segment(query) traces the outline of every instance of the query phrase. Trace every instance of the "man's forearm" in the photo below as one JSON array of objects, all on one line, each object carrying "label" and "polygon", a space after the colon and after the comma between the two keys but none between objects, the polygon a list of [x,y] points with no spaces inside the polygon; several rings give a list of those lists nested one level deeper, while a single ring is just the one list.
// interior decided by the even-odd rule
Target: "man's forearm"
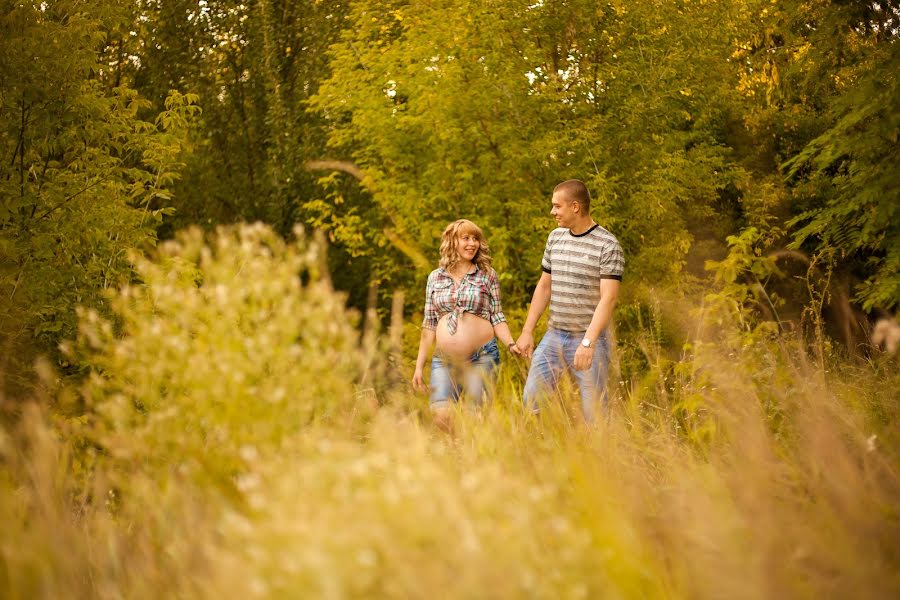
[{"label": "man's forearm", "polygon": [[546,284],[542,278],[535,289],[522,331],[533,332],[541,316],[548,306],[550,298],[550,286]]},{"label": "man's forearm", "polygon": [[603,298],[598,304],[595,310],[590,324],[584,336],[592,342],[595,342],[610,323],[616,299],[612,298],[607,299]]},{"label": "man's forearm", "polygon": [[601,298],[595,310],[590,324],[584,336],[592,342],[596,341],[607,327],[611,321],[614,308],[617,302],[619,287],[619,282],[614,280],[605,280],[601,286]]}]

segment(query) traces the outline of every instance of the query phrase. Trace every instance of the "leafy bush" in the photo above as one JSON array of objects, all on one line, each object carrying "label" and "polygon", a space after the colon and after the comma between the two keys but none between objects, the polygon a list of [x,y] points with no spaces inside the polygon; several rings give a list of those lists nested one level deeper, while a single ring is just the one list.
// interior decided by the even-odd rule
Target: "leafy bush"
[{"label": "leafy bush", "polygon": [[267,227],[259,224],[220,229],[208,241],[199,229],[192,229],[165,243],[151,257],[133,256],[134,268],[143,283],[125,286],[110,298],[116,322],[104,319],[94,310],[83,311],[77,343],[66,346],[69,356],[90,366],[91,373],[81,392],[86,406],[86,435],[110,456],[138,469],[172,469],[195,476],[210,477],[227,488],[245,456],[276,449],[311,422],[341,413],[354,399],[354,384],[362,374],[363,357],[355,324],[356,316],[345,309],[342,295],[334,292],[320,270],[322,246],[307,242],[299,229],[297,242],[286,243]]}]

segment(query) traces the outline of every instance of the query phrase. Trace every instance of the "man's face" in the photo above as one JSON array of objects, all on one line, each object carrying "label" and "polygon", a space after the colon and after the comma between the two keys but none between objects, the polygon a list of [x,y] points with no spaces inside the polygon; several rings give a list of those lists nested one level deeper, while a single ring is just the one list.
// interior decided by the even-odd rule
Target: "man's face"
[{"label": "man's face", "polygon": [[574,225],[577,218],[576,204],[569,199],[567,195],[561,192],[557,192],[553,194],[552,201],[551,215],[556,219],[560,227],[570,228]]}]

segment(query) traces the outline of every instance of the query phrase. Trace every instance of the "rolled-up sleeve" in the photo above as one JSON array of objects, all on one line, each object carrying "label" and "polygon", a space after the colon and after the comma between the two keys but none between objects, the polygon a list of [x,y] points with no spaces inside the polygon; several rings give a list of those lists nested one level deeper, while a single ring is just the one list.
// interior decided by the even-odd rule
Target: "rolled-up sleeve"
[{"label": "rolled-up sleeve", "polygon": [[424,316],[422,328],[435,330],[439,321],[439,317],[438,312],[433,303],[432,297],[434,289],[434,273],[432,272],[428,278],[426,286]]},{"label": "rolled-up sleeve", "polygon": [[501,295],[499,281],[496,272],[492,270],[488,282],[488,286],[490,297],[490,323],[494,326],[506,321],[506,317],[502,311],[501,300]]}]

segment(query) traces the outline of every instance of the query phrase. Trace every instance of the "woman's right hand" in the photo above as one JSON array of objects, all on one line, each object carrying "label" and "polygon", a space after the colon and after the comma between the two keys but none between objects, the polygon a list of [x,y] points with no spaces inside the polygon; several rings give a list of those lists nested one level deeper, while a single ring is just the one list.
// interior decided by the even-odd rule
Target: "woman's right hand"
[{"label": "woman's right hand", "polygon": [[411,381],[413,388],[417,391],[424,393],[428,391],[423,381],[423,373],[421,369],[416,369],[416,370]]}]

